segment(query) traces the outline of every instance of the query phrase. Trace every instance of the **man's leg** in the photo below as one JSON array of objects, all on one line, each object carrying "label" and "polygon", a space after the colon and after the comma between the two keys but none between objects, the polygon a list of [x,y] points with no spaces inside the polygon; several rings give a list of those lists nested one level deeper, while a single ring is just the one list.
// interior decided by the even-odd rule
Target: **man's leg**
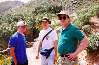
[{"label": "man's leg", "polygon": [[54,51],[52,51],[52,52],[48,58],[48,65],[54,65]]},{"label": "man's leg", "polygon": [[54,57],[53,59],[49,57],[48,60],[48,65],[54,65]]},{"label": "man's leg", "polygon": [[41,55],[41,65],[48,65],[48,59],[46,59],[46,57]]}]

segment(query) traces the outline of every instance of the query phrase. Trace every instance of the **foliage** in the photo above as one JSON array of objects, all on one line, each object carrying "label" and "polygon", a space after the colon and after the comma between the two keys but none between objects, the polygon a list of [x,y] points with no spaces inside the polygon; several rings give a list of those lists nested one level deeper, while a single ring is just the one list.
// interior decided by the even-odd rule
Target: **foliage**
[{"label": "foliage", "polygon": [[0,53],[0,65],[10,65],[11,63],[11,57],[2,55]]},{"label": "foliage", "polygon": [[77,14],[78,18],[75,23],[75,24],[81,28],[81,30],[83,26],[86,25],[91,25],[90,20],[89,22],[90,17],[95,16],[97,14],[95,13],[99,11],[99,5],[98,4],[94,4],[89,7],[78,11],[77,10]]},{"label": "foliage", "polygon": [[89,37],[90,43],[87,50],[89,53],[94,53],[95,52],[99,53],[99,35],[90,35]]},{"label": "foliage", "polygon": [[88,53],[92,53],[95,52],[99,53],[98,51],[99,47],[98,45],[99,43],[99,35],[96,35],[92,34],[92,25],[91,27],[92,24],[90,22],[90,17],[95,16],[96,16],[96,13],[99,12],[99,5],[98,4],[94,4],[89,7],[78,11],[77,12],[78,18],[75,23],[78,27],[79,26],[80,29],[83,30],[88,37],[90,42],[89,41],[89,45],[87,49]]},{"label": "foliage", "polygon": [[48,13],[55,14],[61,11],[59,10],[62,10],[62,6],[58,6],[50,5],[52,6],[44,7],[41,6],[34,9],[36,10],[32,13],[35,13],[37,16],[37,14],[41,14],[46,13],[47,14]]},{"label": "foliage", "polygon": [[[52,0],[34,0],[28,4],[22,6],[12,11],[8,12],[10,14],[5,13],[5,14],[0,16],[0,44],[1,44],[5,47],[3,48],[7,48],[7,44],[10,37],[16,30],[16,25],[17,21],[21,19],[25,21],[27,23],[28,27],[28,34],[27,32],[26,37],[27,41],[31,42],[35,40],[34,39],[38,37],[39,30],[41,29],[40,26],[40,21],[43,17],[47,17],[51,20],[52,24],[52,27],[56,28],[60,26],[59,25],[57,22],[56,18],[57,13],[61,10],[68,10],[73,13],[74,12],[78,13],[77,14],[78,19],[74,23],[78,26],[85,32],[88,37],[90,41],[90,43],[87,49],[88,52],[91,53],[92,53],[98,50],[99,48],[99,46],[97,46],[97,39],[99,42],[99,37],[95,36],[92,34],[91,33],[91,28],[89,20],[91,16],[93,16],[97,14],[95,13],[99,11],[99,1],[93,0],[54,0],[56,1],[53,3],[50,1]],[[4,63],[6,64],[7,62],[7,65],[10,65],[11,58],[6,57],[6,59],[2,56],[0,54],[0,64],[4,64]],[[5,63],[5,59],[6,61],[6,63]],[[54,4],[55,2],[56,4]]]},{"label": "foliage", "polygon": [[[39,21],[43,18],[44,15],[50,17],[48,18],[53,19],[51,18],[56,16],[54,15],[59,12],[61,10],[61,6],[56,6],[43,3],[40,3],[44,6],[41,6],[34,8],[28,10],[28,9],[24,9],[24,12],[23,10],[21,11],[16,11],[15,13],[15,11],[8,14],[3,14],[5,15],[0,16],[0,44],[3,44],[6,49],[7,45],[7,44],[10,37],[16,30],[16,25],[17,21],[21,19],[22,20],[23,20],[27,23],[28,27],[28,33],[26,35],[27,41],[32,41],[39,36],[38,35],[40,29],[40,25]],[[32,5],[28,6],[29,7]],[[23,7],[25,8],[24,5]],[[27,8],[27,6],[25,7]]]}]

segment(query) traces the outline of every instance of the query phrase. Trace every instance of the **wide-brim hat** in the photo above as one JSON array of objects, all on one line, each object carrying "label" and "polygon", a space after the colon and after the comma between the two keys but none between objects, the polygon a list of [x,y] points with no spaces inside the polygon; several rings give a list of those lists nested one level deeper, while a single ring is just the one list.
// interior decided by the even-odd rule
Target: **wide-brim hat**
[{"label": "wide-brim hat", "polygon": [[56,15],[59,15],[57,16],[61,15],[65,15],[69,16],[70,15],[68,11],[62,11]]},{"label": "wide-brim hat", "polygon": [[49,22],[47,23],[51,24],[51,21],[46,17],[42,17],[44,18],[40,21],[43,22]]}]

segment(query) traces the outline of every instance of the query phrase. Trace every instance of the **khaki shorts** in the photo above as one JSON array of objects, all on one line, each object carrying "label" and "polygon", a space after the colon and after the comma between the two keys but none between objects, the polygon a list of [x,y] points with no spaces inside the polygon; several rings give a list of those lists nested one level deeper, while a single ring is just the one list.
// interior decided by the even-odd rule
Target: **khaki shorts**
[{"label": "khaki shorts", "polygon": [[72,61],[71,61],[66,57],[59,57],[58,61],[57,59],[57,64],[55,65],[79,65],[78,62],[78,60]]}]

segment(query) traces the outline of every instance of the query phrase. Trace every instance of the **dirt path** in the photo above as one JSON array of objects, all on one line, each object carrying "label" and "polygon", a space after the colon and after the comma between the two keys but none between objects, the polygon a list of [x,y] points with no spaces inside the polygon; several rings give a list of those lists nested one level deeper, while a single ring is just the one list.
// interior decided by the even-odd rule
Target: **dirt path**
[{"label": "dirt path", "polygon": [[37,51],[38,43],[36,43],[32,46],[34,47],[28,48],[27,49],[27,55],[29,63],[28,65],[42,65],[40,63],[40,59],[35,59],[36,55],[37,55]]}]

